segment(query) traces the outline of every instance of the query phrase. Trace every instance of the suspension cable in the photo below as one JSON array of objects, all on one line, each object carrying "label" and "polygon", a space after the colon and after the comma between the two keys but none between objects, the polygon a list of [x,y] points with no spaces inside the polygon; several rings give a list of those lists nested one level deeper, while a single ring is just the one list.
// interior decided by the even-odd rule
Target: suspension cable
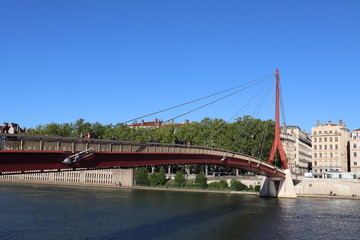
[{"label": "suspension cable", "polygon": [[183,103],[178,105],[161,110],[151,113],[135,118],[116,124],[111,124],[107,127],[94,131],[90,132],[92,133],[96,133],[96,132],[104,130],[108,128],[111,128],[117,125],[123,124],[144,118],[154,115],[171,110],[193,103],[212,97],[241,87],[251,84],[250,86],[256,85],[251,83],[259,83],[270,78],[274,76],[274,74],[270,74],[265,76],[248,82],[243,84],[214,93],[200,98]]},{"label": "suspension cable", "polygon": [[[250,121],[248,120],[243,128],[241,128],[241,130],[237,137],[235,139],[232,145],[231,146],[229,151],[223,156],[222,161],[226,158],[228,154],[231,150],[235,144],[236,142],[240,137],[245,130],[247,126]],[[263,97],[257,106],[253,113],[254,116],[258,110],[259,112],[260,107],[263,103],[265,99],[265,98],[268,94],[273,84],[273,81],[270,87],[269,85],[269,87],[265,93]],[[247,133],[239,149],[241,149],[243,148],[246,141],[246,140],[250,134],[251,129],[252,129],[255,124],[254,121],[250,127],[250,129]]]},{"label": "suspension cable", "polygon": [[[260,92],[263,91],[266,86],[263,86],[253,97],[238,110],[226,123],[228,123],[236,117],[242,110],[254,100],[257,95],[259,95]],[[211,141],[213,137],[219,133],[219,132],[226,126],[224,125],[220,128],[214,133],[206,140],[204,141],[203,146],[207,145],[205,144]]]},{"label": "suspension cable", "polygon": [[[97,148],[93,149],[89,149],[84,151],[80,153],[75,154],[67,158],[63,161],[63,163],[70,164],[81,160],[82,157],[81,154],[88,156],[97,151],[106,147],[114,144],[117,142],[125,140],[140,134],[146,131],[148,131],[157,127],[161,125],[161,123],[159,123],[151,127],[135,133],[129,136],[123,138],[119,140],[114,141]],[[215,100],[201,106],[189,111],[172,118],[164,122],[169,122],[178,118],[205,107],[224,99],[236,94],[259,83],[260,81],[252,81],[253,83],[252,84],[234,92]]]}]

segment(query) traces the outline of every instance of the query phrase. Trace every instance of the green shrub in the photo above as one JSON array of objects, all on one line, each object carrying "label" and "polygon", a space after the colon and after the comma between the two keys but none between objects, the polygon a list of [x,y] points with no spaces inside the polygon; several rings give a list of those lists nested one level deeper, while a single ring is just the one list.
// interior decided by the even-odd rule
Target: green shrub
[{"label": "green shrub", "polygon": [[184,187],[186,182],[184,175],[182,171],[177,171],[175,176],[174,179],[174,183],[173,185],[177,187]]},{"label": "green shrub", "polygon": [[215,181],[217,182],[212,182],[208,184],[208,188],[211,189],[219,189],[219,182]]},{"label": "green shrub", "polygon": [[228,184],[227,181],[222,179],[223,180],[220,180],[218,184],[218,188],[221,190],[224,190],[228,188]]},{"label": "green shrub", "polygon": [[164,185],[166,181],[166,176],[164,167],[163,169],[162,167],[158,173],[154,173],[150,174],[150,184],[151,186],[155,186]]},{"label": "green shrub", "polygon": [[207,179],[203,173],[200,173],[196,175],[195,184],[198,187],[203,188],[207,188]]},{"label": "green shrub", "polygon": [[230,189],[236,191],[242,191],[247,189],[247,186],[239,181],[235,179],[232,179],[230,183]]},{"label": "green shrub", "polygon": [[144,186],[148,186],[150,185],[150,181],[148,175],[147,169],[145,168],[139,168],[138,170],[137,168],[136,175],[136,184],[139,185]]}]

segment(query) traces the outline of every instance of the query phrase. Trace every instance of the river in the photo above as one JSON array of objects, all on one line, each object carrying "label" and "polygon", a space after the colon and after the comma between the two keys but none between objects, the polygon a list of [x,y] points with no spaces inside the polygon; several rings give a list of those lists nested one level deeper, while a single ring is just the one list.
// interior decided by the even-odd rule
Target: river
[{"label": "river", "polygon": [[74,187],[53,185],[17,184],[1,183],[0,188],[0,240],[17,239],[41,240],[60,239],[78,240],[119,239],[243,239],[249,240],[280,239],[360,239],[360,201],[354,200],[304,198],[292,199],[261,198],[251,195],[223,194],[218,193],[157,191],[131,189]]}]

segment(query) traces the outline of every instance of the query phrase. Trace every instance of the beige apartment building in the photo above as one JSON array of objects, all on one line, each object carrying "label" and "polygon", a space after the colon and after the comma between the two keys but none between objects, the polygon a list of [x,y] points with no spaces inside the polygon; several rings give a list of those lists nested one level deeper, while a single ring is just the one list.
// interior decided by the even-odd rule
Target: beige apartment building
[{"label": "beige apartment building", "polygon": [[314,177],[322,177],[322,174],[329,171],[342,172],[349,172],[348,163],[348,154],[347,147],[350,137],[350,131],[346,127],[346,123],[339,119],[339,124],[333,123],[330,121],[324,124],[320,124],[319,119],[316,122],[316,127],[312,127],[312,144],[313,156],[312,163],[313,173]]},{"label": "beige apartment building", "polygon": [[289,169],[292,174],[294,174],[296,170],[295,155],[297,154],[295,153],[296,147],[296,141],[295,136],[289,134],[284,131],[284,127],[282,127],[282,130],[280,136],[283,147],[285,153],[288,166]]},{"label": "beige apartment building", "polygon": [[310,134],[306,132],[301,130],[300,127],[296,126],[287,126],[286,129],[286,133],[292,136],[295,141],[295,143],[293,166],[292,173],[296,175],[304,175],[305,172],[308,172],[308,168],[309,166],[312,162],[312,143]]},{"label": "beige apartment building", "polygon": [[350,156],[350,171],[355,174],[357,178],[360,178],[360,129],[358,129],[351,132],[351,137],[349,142]]}]

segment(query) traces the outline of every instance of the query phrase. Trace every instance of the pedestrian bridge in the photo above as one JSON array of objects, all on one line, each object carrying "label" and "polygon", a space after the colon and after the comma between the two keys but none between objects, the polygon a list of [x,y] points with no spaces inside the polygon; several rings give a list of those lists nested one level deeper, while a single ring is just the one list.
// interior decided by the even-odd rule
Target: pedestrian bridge
[{"label": "pedestrian bridge", "polygon": [[[245,154],[207,147],[185,145],[144,142],[114,141],[95,139],[74,138],[22,135],[0,134],[1,139],[0,148],[0,174],[13,174],[33,172],[98,169],[124,167],[131,167],[161,165],[194,164],[214,164],[232,167],[251,172],[260,175],[281,179],[285,178],[285,174],[284,170],[266,162]],[[77,156],[81,158],[76,159]]]}]

